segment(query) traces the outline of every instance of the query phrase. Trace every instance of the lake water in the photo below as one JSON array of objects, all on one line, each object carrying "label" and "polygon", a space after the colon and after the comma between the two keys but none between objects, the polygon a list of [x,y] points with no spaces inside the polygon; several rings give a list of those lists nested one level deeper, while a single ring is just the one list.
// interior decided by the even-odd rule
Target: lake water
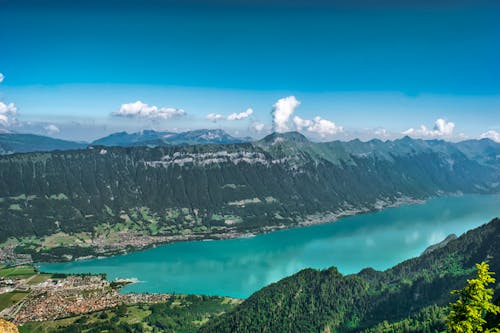
[{"label": "lake water", "polygon": [[325,224],[302,228],[279,231],[250,238],[216,241],[183,242],[165,245],[125,255],[101,259],[55,264],[41,264],[41,270],[48,272],[79,273],[106,273],[109,279],[122,278],[137,278],[140,282],[123,288],[123,292],[150,292],[224,295],[243,298],[266,285],[307,267],[324,268],[335,266],[344,274],[355,273],[368,266],[382,271],[404,260],[418,255],[430,245],[442,240],[451,233],[459,234],[481,225],[500,215],[500,195],[467,195],[459,197],[447,197],[431,199],[424,204],[391,208],[378,212],[344,218],[334,223]]}]

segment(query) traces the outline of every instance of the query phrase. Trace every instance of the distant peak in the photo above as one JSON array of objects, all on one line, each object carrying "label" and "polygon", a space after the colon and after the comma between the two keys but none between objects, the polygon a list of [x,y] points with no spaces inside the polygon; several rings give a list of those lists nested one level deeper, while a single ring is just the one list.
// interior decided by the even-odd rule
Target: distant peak
[{"label": "distant peak", "polygon": [[273,142],[277,139],[280,139],[284,141],[301,142],[309,142],[309,140],[302,134],[296,131],[290,131],[292,132],[288,132],[282,133],[274,132],[263,138],[263,141],[268,142]]}]

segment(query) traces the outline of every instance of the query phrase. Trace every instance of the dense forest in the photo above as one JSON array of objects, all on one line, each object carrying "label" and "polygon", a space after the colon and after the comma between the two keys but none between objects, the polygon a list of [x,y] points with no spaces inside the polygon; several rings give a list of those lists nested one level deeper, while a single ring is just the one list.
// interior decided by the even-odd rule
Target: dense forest
[{"label": "dense forest", "polygon": [[[206,332],[401,332],[440,332],[444,330],[448,303],[456,298],[449,291],[464,287],[467,279],[475,275],[475,263],[484,261],[488,262],[492,271],[500,276],[500,219],[496,218],[489,223],[465,234],[457,239],[449,241],[445,246],[404,262],[383,272],[367,269],[363,270],[357,274],[344,276],[334,268],[323,270],[306,269],[271,285],[255,293],[234,310],[209,322],[201,331]],[[487,318],[491,327],[498,324],[500,316]],[[500,282],[494,286],[496,293],[496,303],[500,301]]]},{"label": "dense forest", "polygon": [[[214,234],[258,232],[274,227],[296,226],[308,221],[329,220],[341,215],[376,210],[391,204],[453,193],[498,193],[500,189],[499,144],[489,140],[454,143],[437,140],[414,140],[407,137],[399,140],[383,142],[379,140],[318,143],[311,142],[299,133],[274,134],[254,143],[165,147],[93,147],[81,150],[18,154],[0,157],[0,243],[12,238],[42,237],[62,232],[68,234],[82,233],[80,244],[87,244],[86,240],[106,231],[105,236],[116,231],[132,231],[138,234],[157,236],[196,235],[205,239]],[[92,254],[92,250],[64,240],[61,248],[51,247],[53,257],[61,258],[65,253],[83,256]],[[40,256],[36,243],[16,249]]]}]

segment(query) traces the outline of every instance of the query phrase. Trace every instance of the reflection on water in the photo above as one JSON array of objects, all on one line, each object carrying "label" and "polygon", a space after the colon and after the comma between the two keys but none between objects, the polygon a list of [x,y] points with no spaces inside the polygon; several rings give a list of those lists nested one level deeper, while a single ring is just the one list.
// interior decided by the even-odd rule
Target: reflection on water
[{"label": "reflection on water", "polygon": [[122,256],[61,264],[48,264],[40,266],[43,271],[73,273],[106,273],[109,278],[136,278],[142,282],[125,287],[123,291],[193,293],[245,297],[264,286],[307,267],[322,268],[337,266],[342,273],[354,273],[365,267],[386,269],[401,261],[420,254],[428,246],[442,240],[451,233],[459,234],[478,226],[500,215],[500,196],[467,195],[462,197],[435,198],[424,204],[387,209],[380,212],[349,217],[333,223],[275,232],[250,238],[207,242],[188,242],[166,245]]}]

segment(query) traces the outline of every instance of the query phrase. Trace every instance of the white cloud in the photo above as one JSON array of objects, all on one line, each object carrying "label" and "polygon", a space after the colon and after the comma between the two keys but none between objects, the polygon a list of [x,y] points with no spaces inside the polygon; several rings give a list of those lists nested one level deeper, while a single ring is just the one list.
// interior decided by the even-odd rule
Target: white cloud
[{"label": "white cloud", "polygon": [[496,142],[499,142],[500,144],[500,133],[494,130],[489,130],[486,132],[481,134],[480,136],[481,140],[483,138],[488,138]]},{"label": "white cloud", "polygon": [[46,126],[45,125],[44,129],[47,133],[52,135],[55,134],[60,133],[60,129],[55,125],[54,124],[50,124]]},{"label": "white cloud", "polygon": [[231,121],[235,120],[239,120],[247,118],[251,115],[253,114],[253,109],[249,108],[245,111],[240,113],[235,113],[231,114],[226,118]]},{"label": "white cloud", "polygon": [[343,127],[339,126],[338,127],[335,123],[317,116],[316,116],[313,121],[313,125],[308,127],[308,131],[317,133],[318,134],[323,137],[329,135],[333,135],[343,131]]},{"label": "white cloud", "polygon": [[17,113],[17,108],[14,103],[10,103],[6,104],[2,102],[0,102],[0,124],[6,126],[7,126],[15,122],[15,117]]},{"label": "white cloud", "polygon": [[298,131],[302,131],[304,129],[312,133],[315,133],[324,138],[324,137],[342,132],[343,132],[343,126],[337,126],[334,122],[324,119],[319,116],[314,117],[313,120],[304,119],[297,116],[293,117],[293,121]]},{"label": "white cloud", "polygon": [[250,129],[256,132],[262,132],[265,128],[265,124],[260,122],[255,122],[250,125]]},{"label": "white cloud", "polygon": [[385,128],[378,128],[373,132],[375,136],[383,138],[387,138],[391,136]]},{"label": "white cloud", "polygon": [[225,117],[221,114],[220,114],[211,113],[206,116],[207,119],[213,122],[217,122],[217,121],[225,119]]},{"label": "white cloud", "polygon": [[5,77],[3,73],[0,73],[0,83],[2,83],[3,82]]},{"label": "white cloud", "polygon": [[447,136],[452,135],[455,125],[453,122],[447,122],[443,119],[441,118],[436,120],[433,130],[433,132],[437,133],[439,135],[443,135]]},{"label": "white cloud", "polygon": [[111,114],[115,116],[135,118],[160,119],[168,119],[176,117],[185,115],[186,113],[184,110],[175,108],[164,107],[160,108],[156,106],[150,106],[140,101],[135,101],[137,102],[122,104],[120,109]]},{"label": "white cloud", "polygon": [[450,137],[453,135],[453,131],[456,125],[452,122],[448,122],[441,118],[436,120],[433,129],[428,129],[425,125],[421,125],[418,129],[411,128],[407,130],[402,132],[402,134],[407,135],[422,137]]},{"label": "white cloud", "polygon": [[312,125],[314,123],[310,120],[305,119],[298,117],[300,116],[295,116],[293,119],[293,121],[295,125],[297,130],[300,131],[304,128],[306,128]]},{"label": "white cloud", "polygon": [[284,132],[289,131],[288,122],[289,118],[293,113],[295,109],[301,104],[294,96],[289,96],[284,98],[279,99],[273,106],[272,114],[273,118],[273,127],[276,132]]}]

